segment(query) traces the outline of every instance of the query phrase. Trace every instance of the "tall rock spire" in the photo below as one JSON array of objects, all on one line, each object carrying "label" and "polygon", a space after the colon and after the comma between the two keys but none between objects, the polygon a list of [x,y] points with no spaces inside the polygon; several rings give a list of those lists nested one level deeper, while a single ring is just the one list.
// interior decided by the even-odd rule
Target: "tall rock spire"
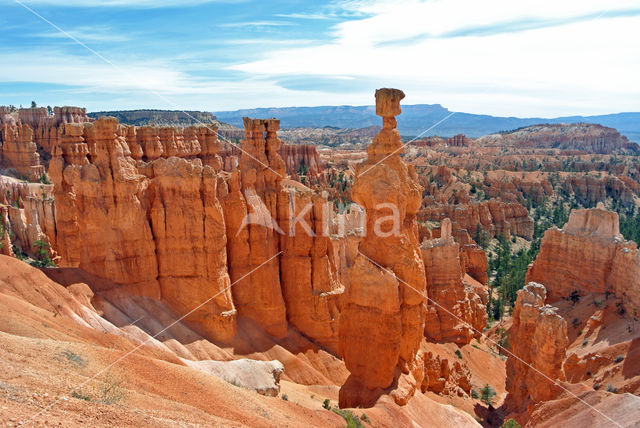
[{"label": "tall rock spire", "polygon": [[366,210],[366,233],[359,246],[359,253],[349,274],[350,281],[345,296],[340,329],[340,351],[351,375],[340,391],[340,407],[371,406],[381,393],[390,393],[398,404],[405,404],[423,379],[423,362],[419,349],[423,334],[425,318],[425,271],[419,248],[417,226],[415,216],[420,206],[422,189],[414,170],[401,159],[402,147],[401,137],[397,129],[395,116],[401,113],[400,102],[405,96],[401,90],[384,88],[376,91],[376,114],[383,118],[383,128],[367,149],[368,157],[358,168],[352,194],[354,201]]}]

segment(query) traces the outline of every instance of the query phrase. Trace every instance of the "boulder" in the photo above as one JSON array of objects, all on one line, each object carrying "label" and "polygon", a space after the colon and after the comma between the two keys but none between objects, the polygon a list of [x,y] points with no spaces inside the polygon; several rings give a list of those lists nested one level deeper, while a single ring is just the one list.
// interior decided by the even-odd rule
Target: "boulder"
[{"label": "boulder", "polygon": [[262,395],[274,397],[278,395],[280,390],[280,379],[284,372],[284,366],[279,360],[267,361],[260,361],[247,359],[243,359],[228,361],[213,361],[209,360],[195,361],[182,359],[184,363],[193,368],[201,371],[207,374],[215,376],[238,387],[253,390]]}]

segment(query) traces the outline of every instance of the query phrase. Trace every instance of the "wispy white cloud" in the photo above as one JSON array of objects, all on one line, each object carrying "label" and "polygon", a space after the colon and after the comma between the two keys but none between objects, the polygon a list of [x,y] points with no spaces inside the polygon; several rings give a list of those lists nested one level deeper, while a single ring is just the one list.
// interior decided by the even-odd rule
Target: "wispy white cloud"
[{"label": "wispy white cloud", "polygon": [[215,44],[230,45],[250,45],[273,46],[299,46],[312,44],[318,42],[318,40],[308,39],[276,39],[254,38],[247,38],[245,39],[241,38],[239,39],[228,39],[220,41],[215,41]]},{"label": "wispy white cloud", "polygon": [[[97,95],[109,94],[109,107],[116,98],[121,99],[121,106],[157,105],[166,108],[189,108],[195,106],[212,110],[234,109],[247,106],[247,100],[252,99],[257,100],[249,106],[256,107],[266,100],[287,100],[291,102],[301,102],[307,95],[283,88],[269,79],[248,77],[224,80],[207,77],[196,77],[182,70],[180,62],[164,61],[130,61],[125,62],[114,61],[115,66],[105,63],[94,57],[70,55],[59,51],[44,51],[34,50],[17,53],[7,52],[0,48],[0,56],[13,67],[0,67],[0,82],[16,85],[23,82],[40,85],[49,85],[68,95],[73,94],[80,99],[90,98],[95,109],[104,109],[104,99],[100,100]],[[17,91],[12,90],[5,93],[0,91],[0,98],[16,95]]]},{"label": "wispy white cloud", "polygon": [[[190,43],[188,49],[166,50],[158,60],[135,43],[123,43],[119,49],[95,49],[125,70],[125,74],[78,47],[70,50],[68,43],[54,45],[58,51],[33,48],[33,42],[17,48],[9,43],[0,47],[0,80],[8,90],[0,96],[14,95],[23,82],[31,82],[38,88],[48,85],[65,88],[60,94],[77,97],[91,109],[149,107],[221,110],[264,106],[370,104],[375,87],[392,86],[406,90],[406,103],[441,103],[452,110],[522,116],[546,116],[640,110],[640,57],[638,53],[640,34],[640,17],[624,13],[634,8],[638,0],[611,0],[604,6],[596,0],[544,0],[532,1],[492,0],[402,1],[380,0],[337,1],[305,12],[273,15],[247,14],[243,22],[218,18],[225,31],[208,21],[206,30],[216,37],[205,36]],[[123,0],[92,1],[32,0],[29,5],[128,7],[166,7],[204,4],[207,0],[153,2],[143,0],[132,6]],[[113,41],[141,36],[102,26],[92,32],[88,24],[71,29],[72,36],[84,42]],[[63,35],[42,26],[40,36],[62,40]],[[247,30],[258,29],[269,38],[256,38]],[[168,26],[172,32],[186,39],[177,26]],[[155,95],[154,91],[173,101],[171,105]],[[15,2],[0,0],[0,6]],[[335,17],[337,23],[321,17]],[[218,34],[230,34],[225,41]]]},{"label": "wispy white cloud", "polygon": [[[270,106],[308,105],[311,99],[325,106],[335,100],[335,93],[325,92],[320,88],[302,91],[285,88],[274,79],[250,76],[222,79],[194,76],[188,72],[180,61],[157,61],[113,60],[117,68],[94,57],[70,55],[59,51],[27,50],[17,53],[0,49],[0,56],[12,67],[0,67],[0,81],[8,85],[9,90],[0,89],[0,98],[17,104],[35,99],[41,104],[57,104],[64,103],[85,106],[94,111],[109,109],[128,109],[145,107],[175,109],[197,109],[213,111]],[[32,89],[25,88],[22,97],[20,91],[23,81],[42,89],[35,95]],[[355,98],[351,102],[369,103],[371,99]],[[203,62],[202,68],[208,68]]]},{"label": "wispy white cloud", "polygon": [[[210,3],[226,3],[230,4],[241,3],[245,3],[250,0],[138,0],[134,1],[126,0],[19,0],[19,2],[29,6],[48,6],[74,8],[112,8],[135,9],[153,9],[162,8],[200,5]],[[7,4],[16,4],[16,0],[0,0],[0,5]]]},{"label": "wispy white cloud", "polygon": [[78,56],[67,54],[61,51],[43,50],[25,50],[19,53],[11,52],[4,52],[0,50],[2,56],[11,67],[0,67],[0,82],[24,82],[43,83],[91,88],[97,92],[129,90],[133,89],[150,90],[168,90],[177,89],[183,86],[187,86],[188,76],[162,62],[145,61],[129,62],[125,65],[121,66],[121,70],[91,55]]},{"label": "wispy white cloud", "polygon": [[269,27],[292,26],[299,25],[293,22],[283,21],[268,21],[257,21],[235,22],[230,22],[226,23],[218,24],[219,27],[235,28],[242,27]]},{"label": "wispy white cloud", "polygon": [[612,0],[605,4],[597,0],[567,0],[560,2],[553,0],[524,1],[498,0],[487,0],[480,2],[473,0],[425,1],[415,0],[406,0],[399,2],[392,0],[348,1],[344,6],[347,11],[367,16],[365,19],[352,20],[336,25],[334,33],[336,37],[353,41],[366,41],[373,44],[405,39],[425,35],[436,37],[450,34],[463,33],[465,29],[490,26],[497,27],[504,26],[506,34],[513,31],[508,24],[515,22],[539,22],[538,28],[544,26],[545,21],[553,20],[560,22],[578,17],[604,17],[619,10],[639,10],[638,2],[634,0]]},{"label": "wispy white cloud", "polygon": [[[525,1],[491,0],[480,2],[472,0],[428,1],[406,0],[402,2],[382,0],[352,2],[347,5],[353,13],[359,13],[367,17],[336,24],[332,30],[333,39],[318,46],[285,48],[267,51],[262,59],[234,65],[230,69],[271,78],[293,75],[352,76],[407,89],[407,102],[437,102],[456,110],[512,115],[544,115],[633,110],[640,110],[640,57],[629,53],[638,51],[640,36],[640,15],[619,13],[634,8],[634,1],[613,0],[605,6],[594,0],[558,2],[554,0]],[[508,21],[561,19],[566,21],[553,26],[541,25],[515,31],[507,26],[502,32],[497,28]],[[480,25],[495,25],[497,30],[482,35],[461,33],[453,37],[428,37],[424,34],[445,35]],[[573,20],[588,13],[592,19]]]},{"label": "wispy white cloud", "polygon": [[322,20],[330,19],[334,19],[337,17],[333,14],[315,13],[291,13],[287,14],[276,14],[273,16],[280,17],[296,19]]},{"label": "wispy white cloud", "polygon": [[[65,30],[69,34],[79,40],[86,42],[124,42],[130,40],[130,37],[107,26],[83,26]],[[50,32],[31,34],[29,36],[56,39],[65,39],[73,41],[65,34],[52,28]]]}]

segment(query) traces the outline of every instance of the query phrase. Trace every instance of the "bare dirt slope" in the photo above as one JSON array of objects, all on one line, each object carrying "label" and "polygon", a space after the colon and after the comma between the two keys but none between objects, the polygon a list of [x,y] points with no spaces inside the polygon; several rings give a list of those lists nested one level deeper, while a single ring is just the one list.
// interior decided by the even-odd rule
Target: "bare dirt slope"
[{"label": "bare dirt slope", "polygon": [[[97,301],[90,288],[84,283],[73,283],[65,287],[50,279],[42,272],[14,258],[0,256],[0,394],[0,420],[11,426],[197,426],[345,426],[344,417],[321,406],[326,398],[335,407],[340,383],[344,377],[344,364],[338,359],[310,344],[293,331],[278,345],[249,322],[241,322],[241,334],[235,342],[223,348],[201,338],[182,344],[172,337],[161,340],[153,339],[142,329],[129,325],[119,326],[100,316],[90,302]],[[233,385],[187,366],[180,355],[198,359],[198,354],[209,360],[214,353],[224,359],[247,357],[262,360],[279,359],[286,368],[280,396],[267,397]],[[477,422],[468,414],[449,405],[439,403],[419,393],[406,407],[400,407],[385,396],[371,409],[352,409],[358,419],[364,413],[374,426],[411,426],[417,421],[431,421],[437,425],[456,420],[456,426],[478,426]],[[155,322],[159,322],[166,314],[157,312]],[[138,298],[129,296],[133,305]],[[74,279],[67,271],[67,280]]]}]

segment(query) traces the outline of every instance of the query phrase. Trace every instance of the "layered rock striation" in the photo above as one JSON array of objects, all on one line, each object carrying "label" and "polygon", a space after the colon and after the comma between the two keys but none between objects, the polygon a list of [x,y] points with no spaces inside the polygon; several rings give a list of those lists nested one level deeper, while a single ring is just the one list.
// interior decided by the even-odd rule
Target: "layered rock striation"
[{"label": "layered rock striation", "polygon": [[303,184],[316,184],[324,179],[323,171],[324,166],[320,158],[315,145],[305,144],[295,145],[283,144],[280,150],[280,154],[286,165],[286,172],[292,178],[303,182]]},{"label": "layered rock striation", "polygon": [[19,123],[15,125],[6,124],[0,125],[0,169],[11,170],[30,181],[35,181],[42,177],[45,173],[45,168],[40,162],[40,156],[37,151],[37,147],[33,139],[34,135],[33,130],[30,125]]},{"label": "layered rock striation", "polygon": [[509,203],[493,199],[479,203],[457,204],[439,204],[428,206],[420,210],[418,217],[420,221],[441,221],[446,218],[452,219],[454,234],[460,229],[464,229],[471,233],[476,233],[480,228],[492,236],[501,234],[507,238],[515,235],[528,239],[532,239],[534,222],[529,216],[526,208],[518,203]]},{"label": "layered rock striation", "polygon": [[49,172],[55,186],[57,243],[63,266],[77,267],[101,277],[132,286],[133,293],[165,299],[177,313],[185,313],[215,294],[213,299],[190,314],[187,320],[195,324],[209,337],[222,341],[230,339],[235,333],[235,310],[229,289],[230,281],[227,271],[226,240],[223,212],[217,196],[217,176],[211,167],[203,166],[200,160],[189,161],[175,157],[162,158],[152,163],[136,163],[125,138],[126,128],[119,126],[116,119],[104,117],[92,124],[67,124],[60,143],[54,150]]},{"label": "layered rock striation", "polygon": [[233,293],[240,312],[258,323],[269,333],[277,337],[284,337],[287,331],[286,310],[280,286],[281,279],[278,259],[279,243],[277,217],[279,188],[284,176],[284,164],[278,153],[281,144],[276,135],[280,123],[276,120],[263,120],[244,118],[245,138],[242,143],[243,150],[240,162],[240,171],[234,172],[230,182],[228,195],[223,198],[225,216],[228,220],[227,233],[230,238],[228,253],[230,261],[229,270],[230,275],[235,284]]},{"label": "layered rock striation", "polygon": [[465,135],[463,134],[458,134],[454,136],[447,139],[447,145],[454,147],[466,147],[469,145],[469,141]]},{"label": "layered rock striation", "polygon": [[618,177],[614,176],[606,176],[602,177],[591,175],[576,175],[567,177],[563,184],[563,190],[573,195],[583,204],[589,206],[594,206],[599,202],[603,202],[608,198],[612,198],[621,202],[627,206],[634,204],[635,196],[640,194],[639,184],[625,176]]},{"label": "layered rock striation", "polygon": [[35,257],[39,249],[37,244],[44,243],[42,250],[46,251],[53,261],[58,261],[57,256],[54,250],[56,233],[53,189],[52,185],[28,183],[16,180],[8,177],[0,176],[0,241],[2,245],[0,249],[0,254],[9,255],[26,255]]},{"label": "layered rock striation", "polygon": [[507,202],[517,202],[529,199],[537,203],[541,203],[545,198],[553,195],[554,191],[552,183],[546,177],[539,177],[537,172],[519,172],[501,171],[490,171],[484,178],[482,184],[482,189],[489,198],[499,198]]},{"label": "layered rock striation", "polygon": [[460,259],[461,263],[464,267],[463,270],[481,284],[485,285],[488,281],[488,276],[487,272],[488,264],[487,254],[471,238],[465,229],[458,229],[455,238],[460,247]]},{"label": "layered rock striation", "polygon": [[312,191],[296,182],[287,180],[284,184],[279,195],[279,201],[289,202],[279,204],[278,212],[279,224],[284,232],[280,237],[280,249],[282,253],[280,260],[281,284],[286,307],[288,321],[299,330],[334,353],[338,354],[338,341],[340,310],[340,299],[344,290],[342,283],[341,272],[347,270],[346,237],[340,239],[332,238],[331,234],[332,204],[323,196]]},{"label": "layered rock striation", "polygon": [[581,123],[574,124],[544,124],[528,126],[509,133],[497,135],[490,135],[480,139],[483,143],[496,144],[524,148],[549,148],[569,150],[577,150],[589,153],[609,154],[616,153],[637,152],[637,148],[632,147],[627,138],[614,129],[597,124]]},{"label": "layered rock striation", "polygon": [[55,107],[51,116],[47,108],[35,108],[19,109],[13,112],[4,106],[0,110],[0,168],[13,170],[28,180],[35,181],[41,178],[45,172],[54,146],[58,144],[64,131],[64,125],[68,123],[83,123],[93,121],[86,114],[86,109],[77,107]]},{"label": "layered rock striation", "polygon": [[[55,238],[62,266],[77,267],[95,275],[126,285],[133,293],[161,299],[181,315],[204,303],[186,318],[200,333],[214,340],[227,342],[236,334],[236,315],[249,318],[269,334],[278,338],[286,337],[290,324],[312,339],[336,353],[338,332],[341,258],[345,256],[339,249],[340,238],[333,239],[325,230],[324,218],[332,218],[334,212],[325,213],[326,200],[299,183],[286,179],[284,161],[279,157],[278,120],[246,119],[242,154],[237,167],[228,174],[218,153],[221,147],[213,127],[178,128],[147,126],[138,128],[120,125],[115,118],[102,117],[93,123],[66,123],[53,152],[49,172],[54,183],[56,201]],[[308,223],[311,233],[302,227]]]}]

